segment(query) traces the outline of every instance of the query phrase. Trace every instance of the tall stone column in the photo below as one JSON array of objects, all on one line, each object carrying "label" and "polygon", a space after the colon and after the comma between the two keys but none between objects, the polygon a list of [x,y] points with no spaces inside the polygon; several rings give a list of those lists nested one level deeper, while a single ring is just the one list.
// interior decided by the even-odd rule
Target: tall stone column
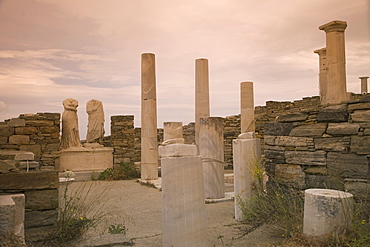
[{"label": "tall stone column", "polygon": [[182,122],[164,122],[163,125],[163,129],[164,133],[163,136],[163,140],[166,141],[173,139],[178,139],[183,138],[183,127]]},{"label": "tall stone column", "polygon": [[327,72],[327,81],[326,104],[338,104],[344,101],[348,100],[348,97],[346,85],[346,70],[345,47],[345,39],[344,32],[348,24],[344,21],[334,20],[319,27],[319,29],[326,32],[326,50]]},{"label": "tall stone column", "polygon": [[234,173],[235,213],[235,219],[239,221],[243,221],[242,207],[247,206],[248,199],[252,196],[253,192],[256,188],[258,181],[257,177],[258,173],[261,168],[260,160],[261,152],[260,143],[260,139],[255,138],[254,107],[254,101],[253,82],[242,82],[240,90],[241,114],[241,133],[238,137],[238,139],[233,140],[233,161]]},{"label": "tall stone column", "polygon": [[200,118],[205,117],[210,117],[209,94],[209,79],[208,60],[203,58],[195,60],[195,142],[198,146],[199,142],[199,138]]},{"label": "tall stone column", "polygon": [[165,146],[159,146],[159,152],[161,157],[162,179],[162,220],[163,246],[169,247],[172,246],[195,246],[199,247],[208,246],[207,239],[207,223],[205,203],[204,185],[201,158],[198,153],[196,145],[182,144],[172,144]]},{"label": "tall stone column", "polygon": [[243,82],[240,84],[241,110],[241,133],[250,132],[255,132],[254,110],[254,99],[253,86],[253,82]]},{"label": "tall stone column", "polygon": [[155,62],[155,55],[150,53],[143,53],[141,59],[142,59],[141,64],[141,179],[158,179],[158,155],[157,132],[157,116],[156,93],[156,85]]},{"label": "tall stone column", "polygon": [[322,105],[326,105],[327,104],[326,100],[327,88],[327,69],[326,52],[326,48],[324,48],[316,50],[313,52],[319,55],[319,88],[320,100]]},{"label": "tall stone column", "polygon": [[214,199],[221,198],[225,197],[224,182],[224,154],[223,131],[223,119],[220,117],[207,117],[203,118],[200,118],[199,143],[199,149],[200,155],[202,159],[204,178],[204,182],[205,194],[206,198]]},{"label": "tall stone column", "polygon": [[359,77],[360,80],[361,78],[361,94],[366,94],[368,93],[367,80],[369,77]]}]

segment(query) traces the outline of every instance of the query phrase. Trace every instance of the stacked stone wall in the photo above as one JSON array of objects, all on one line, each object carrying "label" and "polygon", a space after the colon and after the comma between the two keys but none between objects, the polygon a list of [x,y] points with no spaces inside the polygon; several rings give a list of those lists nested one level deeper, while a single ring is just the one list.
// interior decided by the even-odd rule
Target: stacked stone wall
[{"label": "stacked stone wall", "polygon": [[24,220],[25,237],[26,241],[40,241],[50,238],[52,234],[54,234],[57,228],[58,210],[58,190],[59,182],[58,173],[55,171],[20,172],[13,172],[11,171],[7,173],[0,173],[0,195],[13,194],[25,194],[25,222]]},{"label": "stacked stone wall", "polygon": [[275,120],[264,124],[264,135],[266,170],[279,183],[290,185],[301,189],[314,187],[319,188],[329,188],[352,190],[360,188],[364,189],[368,185],[370,153],[370,94],[361,98],[337,105],[312,107],[284,115],[278,115]]},{"label": "stacked stone wall", "polygon": [[113,155],[114,163],[114,167],[118,167],[120,163],[132,163],[139,160],[137,149],[136,131],[134,127],[134,115],[128,115],[126,116],[111,116],[111,135],[109,139],[104,139],[104,146],[113,147],[114,151]]},{"label": "stacked stone wall", "polygon": [[60,145],[60,113],[38,113],[36,114],[22,114],[17,118],[13,118],[0,123],[0,150],[28,151],[35,154],[35,160],[40,162],[42,170],[54,170],[55,163]]}]

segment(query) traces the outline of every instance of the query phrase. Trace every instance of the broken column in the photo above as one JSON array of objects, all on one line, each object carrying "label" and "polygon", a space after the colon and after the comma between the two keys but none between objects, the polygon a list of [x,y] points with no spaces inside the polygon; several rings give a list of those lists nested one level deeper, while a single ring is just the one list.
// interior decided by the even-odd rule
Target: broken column
[{"label": "broken column", "polygon": [[204,182],[205,194],[206,198],[213,199],[222,198],[225,196],[224,181],[224,154],[223,131],[223,119],[220,117],[206,117],[200,118],[199,141],[199,149],[200,155],[202,159],[204,178]]},{"label": "broken column", "polygon": [[157,117],[156,94],[156,86],[155,63],[155,55],[150,53],[142,53],[141,70],[141,179],[158,179],[158,156],[157,133]]},{"label": "broken column", "polygon": [[326,48],[324,48],[316,50],[313,52],[319,55],[319,92],[321,104],[323,105],[327,104],[326,102],[327,84],[326,79],[327,81],[327,75],[326,56]]},{"label": "broken column", "polygon": [[361,94],[366,94],[368,93],[367,80],[369,77],[359,77],[359,78],[361,81]]},{"label": "broken column", "polygon": [[242,82],[240,85],[240,91],[241,97],[240,95],[241,109],[241,133],[251,132],[255,132],[254,110],[254,103],[253,86],[253,82]]},{"label": "broken column", "polygon": [[200,118],[205,117],[210,117],[209,94],[209,79],[208,60],[203,58],[195,60],[195,142],[198,146],[199,142],[199,138]]},{"label": "broken column", "polygon": [[241,105],[241,129],[242,133],[238,136],[238,139],[233,140],[233,157],[234,179],[235,207],[235,219],[239,221],[243,221],[242,207],[247,206],[247,202],[257,188],[256,188],[262,180],[262,176],[263,172],[260,164],[261,156],[260,139],[256,138],[254,133],[255,129],[254,116],[254,103],[253,82],[243,82],[241,85],[240,97]]},{"label": "broken column", "polygon": [[352,194],[341,191],[326,189],[307,189],[305,192],[303,233],[307,236],[318,238],[322,238],[327,236],[331,236],[332,233],[349,229],[353,212],[353,196]]},{"label": "broken column", "polygon": [[181,138],[182,139],[182,143],[184,142],[183,135],[183,131],[182,122],[164,122],[163,125],[163,140],[164,142],[172,140],[176,140],[177,144]]},{"label": "broken column", "polygon": [[348,24],[344,21],[334,20],[319,27],[319,29],[326,32],[326,51],[327,73],[327,79],[326,104],[338,104],[344,101],[348,100],[348,96],[346,86],[346,77],[345,44],[344,32]]},{"label": "broken column", "polygon": [[208,246],[207,239],[207,230],[203,175],[203,171],[201,159],[197,151],[196,145],[182,144],[172,144],[164,146],[159,146],[159,152],[161,157],[162,185],[162,220],[163,246],[169,247],[172,246],[197,246],[199,247]]}]

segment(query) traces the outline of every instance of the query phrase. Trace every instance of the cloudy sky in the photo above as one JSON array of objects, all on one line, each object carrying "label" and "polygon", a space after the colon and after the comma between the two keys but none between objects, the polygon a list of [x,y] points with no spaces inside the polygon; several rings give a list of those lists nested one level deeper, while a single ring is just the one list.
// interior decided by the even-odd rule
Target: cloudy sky
[{"label": "cloudy sky", "polygon": [[62,100],[73,97],[79,101],[79,119],[81,140],[85,138],[87,121],[86,102],[93,98],[103,101],[106,118],[106,130],[109,134],[110,115],[135,115],[135,125],[140,127],[140,54],[150,52],[156,54],[158,121],[158,127],[165,121],[181,121],[185,124],[194,120],[194,77],[195,58],[209,58],[211,116],[227,116],[239,113],[239,82],[254,81],[255,105],[264,105],[267,100],[290,101],[318,94],[318,55],[312,52],[325,46],[325,32],[318,30],[319,26],[333,20],[345,20],[348,24],[346,31],[347,91],[360,93],[360,81],[358,76],[370,76],[370,0],[180,0],[0,0],[0,121],[18,116],[23,113],[52,112],[63,113]]}]

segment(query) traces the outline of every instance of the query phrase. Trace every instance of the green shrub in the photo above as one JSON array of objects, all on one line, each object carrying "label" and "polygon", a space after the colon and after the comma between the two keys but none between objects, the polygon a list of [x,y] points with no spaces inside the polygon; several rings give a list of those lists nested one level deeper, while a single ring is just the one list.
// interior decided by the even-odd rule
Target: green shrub
[{"label": "green shrub", "polygon": [[129,180],[134,178],[138,178],[140,177],[140,173],[135,167],[133,164],[125,163],[120,163],[119,167],[120,168],[116,170],[112,168],[108,168],[99,174],[99,180]]}]

